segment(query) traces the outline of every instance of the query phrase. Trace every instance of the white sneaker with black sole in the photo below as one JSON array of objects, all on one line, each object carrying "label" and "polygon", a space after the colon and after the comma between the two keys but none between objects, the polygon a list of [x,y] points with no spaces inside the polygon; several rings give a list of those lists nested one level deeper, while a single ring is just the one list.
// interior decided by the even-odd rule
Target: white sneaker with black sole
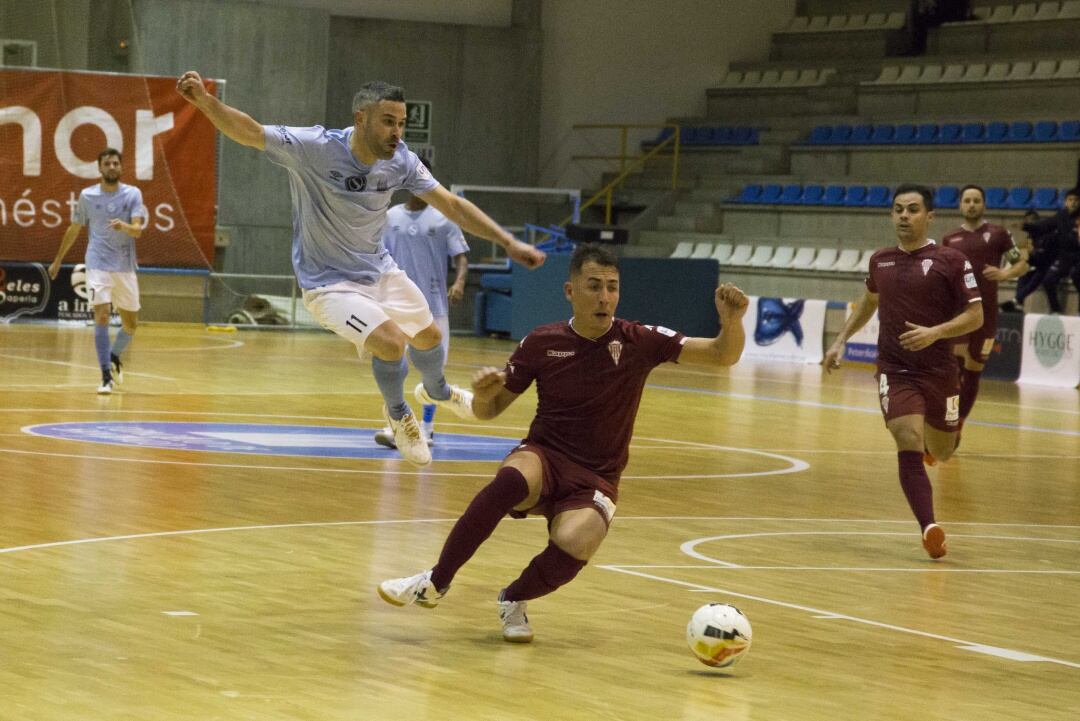
[{"label": "white sneaker with black sole", "polygon": [[393,432],[393,439],[397,450],[405,460],[417,466],[423,467],[431,463],[431,454],[427,443],[423,436],[420,426],[416,418],[411,412],[405,415],[400,420],[395,421],[389,417],[386,407],[384,405],[383,412],[388,426]]},{"label": "white sneaker with black sole", "polygon": [[432,571],[428,570],[413,576],[386,580],[380,583],[377,588],[378,595],[385,601],[398,607],[414,604],[427,608],[434,608],[445,594],[438,592],[430,580]]},{"label": "white sneaker with black sole", "polygon": [[432,398],[428,393],[422,382],[415,387],[414,395],[421,404],[436,404],[441,407],[448,409],[461,419],[473,421],[477,420],[472,408],[473,398],[473,393],[458,386],[450,385],[451,394],[448,399],[441,400]]},{"label": "white sneaker with black sole", "polygon": [[527,601],[516,602],[503,600],[504,591],[500,593],[498,601],[498,609],[499,617],[503,627],[503,635],[504,641],[512,643],[530,643],[534,636],[526,614]]}]

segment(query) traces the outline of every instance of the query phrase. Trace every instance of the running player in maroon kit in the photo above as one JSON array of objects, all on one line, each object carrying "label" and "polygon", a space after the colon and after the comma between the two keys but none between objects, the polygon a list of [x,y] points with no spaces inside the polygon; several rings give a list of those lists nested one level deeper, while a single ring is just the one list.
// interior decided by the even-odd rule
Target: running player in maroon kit
[{"label": "running player in maroon kit", "polygon": [[574,251],[564,292],[573,309],[572,319],[535,328],[522,341],[502,371],[489,367],[475,373],[473,411],[480,420],[497,417],[533,383],[537,382],[538,408],[526,439],[505,458],[493,481],[478,493],[449,534],[435,568],[410,577],[384,581],[377,589],[383,600],[398,606],[414,603],[431,609],[447,591],[455,575],[490,535],[504,515],[543,514],[548,520],[549,543],[497,598],[505,641],[527,644],[534,636],[525,613],[527,601],[550,593],[572,580],[599,548],[615,513],[620,475],[628,460],[628,449],[643,388],[650,370],[665,361],[728,367],[739,361],[745,340],[741,322],[749,300],[738,288],[726,283],[716,289],[714,301],[723,328],[716,338],[692,338],[660,326],[648,326],[614,317],[620,290],[616,256],[603,245],[583,244]]},{"label": "running player in maroon kit", "polygon": [[982,323],[982,306],[977,283],[969,261],[958,251],[933,243],[926,235],[933,213],[933,192],[927,187],[903,184],[894,192],[892,216],[899,246],[878,250],[871,258],[866,291],[822,361],[828,371],[839,367],[846,341],[878,311],[880,325],[878,343],[877,372],[881,409],[898,451],[899,477],[905,496],[921,528],[924,548],[935,559],[946,555],[946,535],[934,518],[932,486],[923,463],[923,449],[942,461],[953,454],[959,418],[959,390],[958,367],[952,351],[953,339],[976,330]]},{"label": "running player in maroon kit", "polygon": [[[954,346],[954,353],[959,357],[960,373],[959,426],[957,430],[957,444],[959,444],[963,425],[973,406],[978,392],[981,373],[988,359],[996,335],[998,314],[997,291],[999,282],[1016,278],[1027,272],[1026,252],[1017,247],[1010,233],[1004,227],[984,221],[985,195],[983,188],[976,185],[967,185],[961,189],[960,209],[964,219],[961,226],[945,234],[941,245],[961,251],[971,263],[982,299],[984,324]],[[1008,268],[1001,268],[1003,260],[1009,264]]]}]

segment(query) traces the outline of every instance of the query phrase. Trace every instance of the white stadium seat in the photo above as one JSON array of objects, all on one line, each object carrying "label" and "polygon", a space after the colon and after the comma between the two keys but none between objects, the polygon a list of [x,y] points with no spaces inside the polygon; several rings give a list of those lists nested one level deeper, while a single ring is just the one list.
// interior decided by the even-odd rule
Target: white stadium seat
[{"label": "white stadium seat", "polygon": [[813,247],[806,246],[798,248],[791,263],[790,267],[794,269],[808,269],[812,266],[817,249]]},{"label": "white stadium seat", "polygon": [[941,80],[943,82],[955,82],[961,80],[964,74],[966,67],[964,64],[949,64],[944,69]]},{"label": "white stadium seat", "polygon": [[1035,20],[1053,20],[1057,19],[1060,8],[1060,3],[1055,1],[1051,2],[1043,2],[1039,3],[1037,11],[1032,19]]},{"label": "white stadium seat", "polygon": [[987,81],[998,81],[1005,80],[1008,76],[1010,68],[1009,63],[1005,62],[999,62],[991,64],[984,79]]},{"label": "white stadium seat", "polygon": [[809,31],[821,31],[826,29],[828,22],[828,16],[815,16],[810,19],[807,29]]},{"label": "white stadium seat", "polygon": [[821,270],[823,271],[830,270],[837,260],[838,252],[837,248],[830,248],[826,247],[819,250],[814,261],[810,267],[814,270]]},{"label": "white stadium seat", "polygon": [[1035,65],[1031,62],[1021,61],[1013,64],[1007,77],[1007,80],[1013,81],[1026,80],[1030,79]]},{"label": "white stadium seat", "polygon": [[1032,73],[1032,79],[1049,79],[1053,76],[1057,68],[1057,62],[1054,60],[1043,60],[1037,62]]},{"label": "white stadium seat", "polygon": [[689,241],[682,241],[677,244],[677,246],[669,257],[674,258],[685,258],[689,257],[693,249],[693,243]]},{"label": "white stadium seat", "polygon": [[987,68],[986,64],[980,63],[972,63],[967,66],[963,78],[963,82],[969,82],[980,81],[984,79],[987,72]]},{"label": "white stadium seat", "polygon": [[700,259],[709,258],[713,251],[713,244],[710,242],[700,242],[695,245],[693,250],[689,257],[695,259]]},{"label": "white stadium seat", "polygon": [[1062,60],[1053,78],[1064,79],[1068,79],[1080,77],[1080,60],[1076,59]]},{"label": "white stadium seat", "polygon": [[941,65],[931,64],[923,66],[917,82],[922,83],[934,83],[942,81],[943,72],[943,68]]},{"label": "white stadium seat", "polygon": [[725,265],[734,266],[746,266],[753,254],[753,246],[745,243],[735,246],[731,255],[725,263]]},{"label": "white stadium seat", "polygon": [[1057,15],[1057,20],[1068,19],[1073,19],[1080,18],[1080,0],[1066,0],[1062,4],[1061,8]]},{"label": "white stadium seat", "polygon": [[729,243],[717,243],[711,256],[712,259],[716,260],[721,264],[726,263],[733,253],[733,246]]},{"label": "white stadium seat", "polygon": [[904,26],[905,20],[905,15],[903,12],[889,13],[884,26],[885,29],[900,29]]},{"label": "white stadium seat", "polygon": [[848,248],[842,250],[830,270],[837,272],[852,272],[858,270],[858,265],[861,255],[861,251],[857,249],[852,249]]},{"label": "white stadium seat", "polygon": [[756,247],[752,256],[746,264],[751,267],[764,267],[768,265],[768,262],[772,257],[775,248],[766,244]]},{"label": "white stadium seat", "polygon": [[869,272],[870,264],[870,259],[876,251],[876,249],[863,250],[858,263],[857,268],[860,272],[867,273]]},{"label": "white stadium seat", "polygon": [[720,85],[727,87],[737,86],[742,82],[743,76],[743,72],[739,71],[728,71]]},{"label": "white stadium seat", "polygon": [[1007,22],[1011,20],[1013,13],[1013,7],[1010,5],[996,5],[993,9],[990,15],[987,17],[986,22],[994,23],[1001,22]]},{"label": "white stadium seat", "polygon": [[1036,3],[1024,3],[1019,5],[1015,8],[1013,16],[1009,20],[1013,22],[1019,22],[1030,21],[1034,19],[1036,14]]},{"label": "white stadium seat", "polygon": [[805,32],[808,28],[810,20],[809,16],[794,16],[784,31],[787,32]]},{"label": "white stadium seat", "polygon": [[847,25],[845,29],[849,31],[863,29],[866,27],[867,19],[867,14],[854,14],[849,16]]},{"label": "white stadium seat", "polygon": [[835,31],[845,29],[847,25],[848,19],[848,15],[835,15],[830,17],[829,18],[826,30]]},{"label": "white stadium seat", "polygon": [[795,249],[791,246],[779,246],[770,260],[767,264],[768,267],[777,268],[786,268],[790,266],[795,254]]}]

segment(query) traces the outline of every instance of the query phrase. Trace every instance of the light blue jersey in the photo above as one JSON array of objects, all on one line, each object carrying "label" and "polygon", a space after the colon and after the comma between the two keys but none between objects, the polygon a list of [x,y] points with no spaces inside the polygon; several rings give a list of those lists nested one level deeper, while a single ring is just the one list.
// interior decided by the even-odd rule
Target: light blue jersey
[{"label": "light blue jersey", "polygon": [[293,264],[300,288],[309,289],[344,281],[372,284],[384,273],[397,267],[380,241],[393,191],[404,189],[418,195],[434,190],[439,184],[404,142],[399,143],[392,159],[376,161],[372,166],[363,165],[352,153],[349,145],[354,129],[330,130],[317,126],[306,128],[279,126],[264,126],[266,152],[270,160],[288,169],[293,207]]},{"label": "light blue jersey", "polygon": [[89,239],[85,260],[86,268],[111,272],[135,272],[137,268],[135,245],[135,239],[123,232],[109,227],[109,220],[118,219],[130,224],[134,218],[141,218],[145,227],[149,217],[139,188],[119,182],[117,191],[108,192],[103,190],[100,183],[82,190],[72,218],[74,223],[87,226]]},{"label": "light blue jersey", "polygon": [[383,243],[397,264],[419,288],[425,296],[433,316],[449,316],[447,289],[448,259],[470,251],[460,228],[431,206],[415,212],[407,209],[405,205],[396,205],[387,212],[387,221],[382,236]]}]

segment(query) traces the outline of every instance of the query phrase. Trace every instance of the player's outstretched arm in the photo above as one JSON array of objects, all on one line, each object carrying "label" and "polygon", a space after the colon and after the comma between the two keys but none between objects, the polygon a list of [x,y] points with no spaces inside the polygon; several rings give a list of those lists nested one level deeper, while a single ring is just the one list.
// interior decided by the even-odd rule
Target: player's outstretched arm
[{"label": "player's outstretched arm", "polygon": [[187,71],[178,79],[177,90],[184,98],[202,112],[215,126],[222,133],[237,143],[262,150],[266,147],[263,126],[245,113],[229,106],[207,91],[199,74],[193,71]]},{"label": "player's outstretched arm", "polygon": [[489,420],[501,414],[519,395],[510,391],[505,387],[506,373],[492,367],[485,367],[474,374],[471,387],[474,395],[472,408],[475,416],[481,420]]},{"label": "player's outstretched arm", "polygon": [[748,297],[733,284],[725,283],[716,288],[714,299],[721,324],[721,331],[716,338],[688,338],[684,343],[678,359],[680,363],[692,363],[727,367],[736,364],[741,356],[745,343],[745,335],[742,325],[742,318],[748,306]]},{"label": "player's outstretched arm", "polygon": [[63,237],[55,259],[50,265],[48,269],[49,278],[54,279],[57,277],[63,259],[70,250],[83,226],[78,223],[71,223],[65,233]]},{"label": "player's outstretched arm", "polygon": [[842,330],[825,354],[822,363],[828,373],[840,367],[844,352],[846,341],[872,318],[878,307],[878,295],[867,290],[856,304],[852,313],[848,318]]},{"label": "player's outstretched arm", "polygon": [[506,250],[508,256],[514,261],[530,269],[538,267],[544,263],[546,254],[532,246],[519,240],[502,228],[498,224],[471,201],[451,193],[441,185],[432,190],[419,196],[467,232],[495,243]]}]

